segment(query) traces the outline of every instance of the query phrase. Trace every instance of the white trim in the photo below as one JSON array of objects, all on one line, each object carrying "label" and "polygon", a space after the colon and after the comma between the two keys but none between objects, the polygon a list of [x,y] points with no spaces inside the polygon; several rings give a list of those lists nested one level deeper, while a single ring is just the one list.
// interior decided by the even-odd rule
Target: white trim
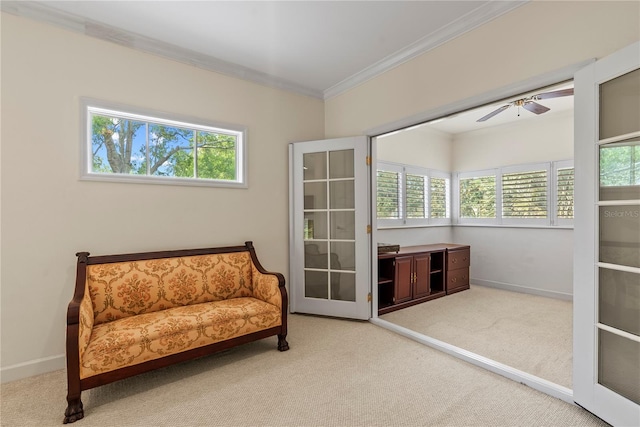
[{"label": "white trim", "polygon": [[0,382],[5,383],[22,379],[62,369],[64,369],[66,365],[66,358],[64,354],[36,359],[4,367],[0,369]]},{"label": "white trim", "polygon": [[427,52],[474,29],[489,22],[494,19],[523,5],[529,0],[522,1],[494,1],[486,2],[473,11],[459,18],[454,22],[421,39],[405,48],[385,58],[325,90],[324,95],[325,100],[339,95],[402,64]]},{"label": "white trim", "polygon": [[32,19],[116,44],[226,75],[263,85],[325,100],[329,98],[345,92],[393,68],[470,31],[528,2],[530,0],[518,0],[514,1],[493,1],[487,2],[447,26],[370,66],[326,90],[320,90],[304,86],[269,74],[203,54],[85,18],[80,18],[70,13],[60,11],[49,6],[44,2],[26,2],[20,1],[0,2],[0,9],[4,12]]},{"label": "white trim", "polygon": [[374,137],[401,130],[454,114],[525,93],[573,79],[575,73],[586,66],[593,63],[596,59],[589,59],[562,68],[557,70],[499,88],[472,97],[423,112],[395,121],[364,130],[364,134]]},{"label": "white trim", "polygon": [[623,337],[636,342],[640,343],[640,336],[633,334],[627,332],[607,325],[601,323],[597,323],[597,327],[600,329],[605,330],[616,335]]},{"label": "white trim", "polygon": [[72,14],[55,9],[49,6],[44,2],[34,2],[18,1],[6,2],[2,1],[0,5],[0,10],[11,14],[28,18],[119,45],[203,69],[219,73],[247,81],[316,98],[323,99],[323,92],[271,75],[177,46],[85,18],[80,18]]},{"label": "white trim", "polygon": [[640,268],[636,267],[627,266],[618,264],[605,263],[601,262],[597,262],[597,266],[601,268],[605,268],[613,270],[628,272],[633,273],[640,274]]},{"label": "white trim", "polygon": [[578,71],[574,78],[574,113],[575,211],[581,213],[575,218],[574,249],[574,314],[573,318],[574,332],[574,355],[582,355],[573,359],[573,385],[575,402],[612,425],[640,425],[640,405],[598,384],[598,345],[597,332],[598,282],[598,213],[599,169],[597,152],[599,148],[599,84],[636,69],[640,66],[640,42],[636,42]]},{"label": "white trim", "polygon": [[[597,206],[627,206],[640,205],[640,200],[636,199],[630,199],[626,200],[617,200],[603,201],[599,201],[597,202]],[[608,188],[612,188],[614,187],[610,187]]]},{"label": "white trim", "polygon": [[613,143],[638,138],[640,137],[640,131],[636,131],[638,132],[634,132],[622,135],[616,136],[601,140],[598,141],[598,144],[601,145]]},{"label": "white trim", "polygon": [[470,282],[474,285],[487,287],[510,291],[515,292],[528,294],[561,300],[572,301],[573,297],[573,293],[569,293],[547,290],[534,288],[513,284],[494,281],[479,279],[471,277]]},{"label": "white trim", "polygon": [[471,352],[427,336],[378,318],[373,318],[368,321],[374,324],[430,347],[477,366],[527,386],[573,405],[574,403],[572,390],[544,379],[519,370]]}]

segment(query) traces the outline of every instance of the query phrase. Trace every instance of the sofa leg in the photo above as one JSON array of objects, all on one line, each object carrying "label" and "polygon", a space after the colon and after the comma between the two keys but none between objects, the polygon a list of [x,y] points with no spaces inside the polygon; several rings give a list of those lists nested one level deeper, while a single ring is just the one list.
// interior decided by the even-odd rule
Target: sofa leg
[{"label": "sofa leg", "polygon": [[287,341],[286,340],[286,334],[282,335],[278,334],[278,350],[281,351],[285,351],[289,350],[289,345]]},{"label": "sofa leg", "polygon": [[81,399],[77,398],[78,399],[68,399],[68,406],[65,411],[65,415],[63,423],[65,424],[69,423],[73,423],[83,418],[84,416],[83,405]]}]

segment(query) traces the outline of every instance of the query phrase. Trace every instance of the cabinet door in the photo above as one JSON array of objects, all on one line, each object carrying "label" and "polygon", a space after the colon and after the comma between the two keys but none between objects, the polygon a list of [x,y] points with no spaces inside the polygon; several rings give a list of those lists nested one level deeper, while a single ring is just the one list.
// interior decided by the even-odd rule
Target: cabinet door
[{"label": "cabinet door", "polygon": [[430,293],[430,285],[429,281],[430,269],[430,254],[426,253],[424,254],[414,255],[414,281],[413,298],[418,298],[428,296]]},{"label": "cabinet door", "polygon": [[395,304],[411,300],[412,298],[412,269],[413,257],[410,256],[406,257],[400,257],[396,258],[395,267]]}]

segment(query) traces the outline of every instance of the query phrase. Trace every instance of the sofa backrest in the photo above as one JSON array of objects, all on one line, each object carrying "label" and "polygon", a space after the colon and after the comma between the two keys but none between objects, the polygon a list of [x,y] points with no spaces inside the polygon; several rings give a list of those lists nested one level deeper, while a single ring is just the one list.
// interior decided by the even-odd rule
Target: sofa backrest
[{"label": "sofa backrest", "polygon": [[134,315],[162,310],[174,307],[233,298],[251,296],[253,292],[252,277],[252,260],[249,252],[239,252],[202,255],[134,261],[87,265],[87,280],[92,301],[96,325],[102,323]]}]

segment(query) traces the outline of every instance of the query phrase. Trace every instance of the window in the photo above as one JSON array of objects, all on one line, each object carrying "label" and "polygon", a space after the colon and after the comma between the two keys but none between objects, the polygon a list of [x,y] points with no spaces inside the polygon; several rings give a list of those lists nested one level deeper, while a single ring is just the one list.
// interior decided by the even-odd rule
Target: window
[{"label": "window", "polygon": [[456,176],[458,181],[456,196],[459,204],[458,223],[473,223],[535,225],[570,225],[573,219],[573,191],[574,173],[572,160],[528,165],[509,166],[490,170],[460,173]]},{"label": "window", "polygon": [[408,218],[418,219],[427,218],[427,211],[426,207],[427,203],[427,189],[425,186],[428,178],[422,175],[408,174],[405,175],[406,179],[406,199],[407,201],[406,216]]},{"label": "window", "polygon": [[447,223],[451,224],[450,205],[450,174],[414,166],[383,162],[379,162],[377,170],[377,210],[378,226],[410,226]]},{"label": "window", "polygon": [[551,163],[542,163],[544,164],[526,165],[506,167],[500,169],[501,181],[500,197],[501,201],[501,216],[503,224],[527,224],[550,225],[549,198],[550,191],[549,180]]},{"label": "window", "polygon": [[378,165],[377,176],[377,216],[378,220],[399,220],[403,217],[401,215],[402,207],[402,190],[401,185],[402,167],[389,164]]},{"label": "window", "polygon": [[103,103],[84,100],[83,107],[85,115],[86,139],[83,143],[83,179],[173,184],[246,187],[245,130],[236,126],[222,127],[159,114],[144,114],[131,108],[114,108]]},{"label": "window", "polygon": [[442,177],[432,176],[430,179],[430,187],[429,191],[430,195],[429,201],[430,211],[430,218],[449,218],[450,208],[450,177]]},{"label": "window", "polygon": [[496,218],[496,178],[495,173],[489,173],[484,176],[480,175],[476,176],[473,174],[460,174],[459,183],[460,218]]},{"label": "window", "polygon": [[556,218],[558,224],[571,223],[574,217],[574,172],[573,161],[567,162],[555,162],[555,166],[556,194],[555,198],[556,204]]}]

